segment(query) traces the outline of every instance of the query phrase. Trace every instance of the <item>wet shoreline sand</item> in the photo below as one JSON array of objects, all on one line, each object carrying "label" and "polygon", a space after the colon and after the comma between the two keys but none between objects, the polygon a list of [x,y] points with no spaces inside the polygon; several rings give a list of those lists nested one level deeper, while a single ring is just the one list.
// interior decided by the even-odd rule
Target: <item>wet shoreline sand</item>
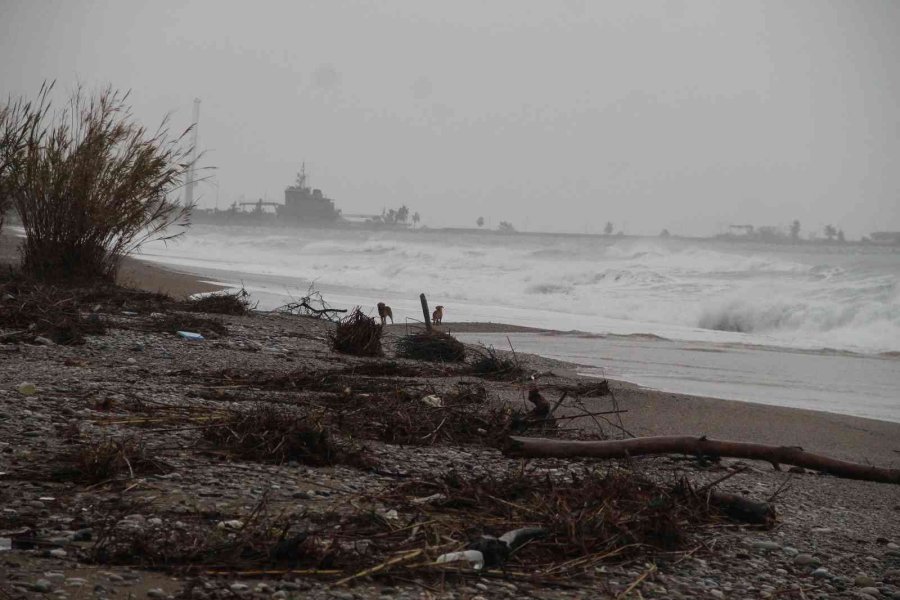
[{"label": "wet shoreline sand", "polygon": [[[116,281],[121,285],[154,293],[158,292],[171,296],[176,299],[183,299],[193,294],[211,292],[223,289],[223,287],[204,280],[196,275],[179,271],[174,268],[163,267],[136,257],[130,256],[124,258]],[[7,231],[0,233],[0,267],[16,265],[19,260],[18,247],[21,239]]]}]

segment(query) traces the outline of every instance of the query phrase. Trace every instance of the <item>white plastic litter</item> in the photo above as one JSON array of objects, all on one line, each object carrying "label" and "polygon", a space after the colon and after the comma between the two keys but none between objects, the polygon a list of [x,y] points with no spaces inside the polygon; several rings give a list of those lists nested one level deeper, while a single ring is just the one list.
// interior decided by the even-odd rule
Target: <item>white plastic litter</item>
[{"label": "white plastic litter", "polygon": [[443,401],[439,396],[435,395],[429,395],[422,398],[421,401],[426,404],[433,407],[438,408],[443,408]]},{"label": "white plastic litter", "polygon": [[412,498],[411,502],[412,504],[419,505],[430,504],[442,501],[447,499],[447,496],[441,493],[435,493],[435,494],[425,497]]},{"label": "white plastic litter", "polygon": [[447,553],[440,556],[435,560],[436,564],[459,562],[467,562],[476,570],[481,570],[484,566],[484,558],[481,551],[473,550],[465,550],[467,551],[462,551]]},{"label": "white plastic litter", "polygon": [[510,549],[514,550],[525,543],[533,539],[538,539],[547,535],[547,530],[543,528],[533,527],[527,527],[509,531],[500,536],[499,540],[505,543]]},{"label": "white plastic litter", "polygon": [[193,332],[181,331],[177,331],[176,334],[180,337],[189,341],[201,341],[205,339],[201,334]]}]

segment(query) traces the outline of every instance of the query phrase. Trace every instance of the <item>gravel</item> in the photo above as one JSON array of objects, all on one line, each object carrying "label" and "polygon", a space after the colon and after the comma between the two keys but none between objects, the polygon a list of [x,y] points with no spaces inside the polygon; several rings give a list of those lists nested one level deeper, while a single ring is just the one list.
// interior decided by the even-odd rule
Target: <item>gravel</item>
[{"label": "gravel", "polygon": [[[511,574],[437,582],[362,578],[350,587],[334,587],[330,580],[289,574],[272,577],[197,577],[174,579],[168,574],[113,565],[87,567],[84,559],[97,537],[97,524],[107,507],[125,497],[139,510],[120,515],[118,525],[138,532],[150,527],[178,531],[190,514],[214,514],[224,536],[241,528],[263,496],[271,510],[320,512],[363,506],[402,525],[402,516],[389,506],[371,506],[371,497],[404,481],[452,471],[488,475],[523,466],[486,446],[434,446],[404,447],[368,441],[364,444],[378,459],[378,470],[247,463],[198,452],[198,430],[164,423],[147,427],[128,426],[127,419],[154,416],[162,420],[184,408],[218,410],[226,403],[197,395],[202,385],[192,374],[237,366],[246,369],[332,368],[361,361],[333,354],[327,346],[328,325],[314,320],[274,315],[223,318],[230,334],[195,344],[167,334],[141,331],[134,326],[146,315],[107,315],[114,325],[105,336],[89,337],[85,346],[0,345],[0,497],[0,531],[11,531],[26,527],[50,546],[14,548],[1,554],[0,577],[25,596],[62,590],[76,598],[90,593],[117,598],[132,593],[151,598],[343,598],[582,598],[615,597],[631,586],[645,598],[900,598],[900,498],[896,486],[838,479],[820,474],[775,472],[765,464],[726,460],[708,465],[689,460],[663,458],[634,461],[635,466],[663,479],[690,477],[698,486],[734,473],[719,488],[763,500],[777,493],[778,525],[771,532],[733,526],[709,530],[706,541],[689,552],[620,564],[612,560],[588,577],[558,587]],[[167,472],[141,474],[121,485],[83,485],[38,475],[52,457],[70,448],[72,436],[122,435],[139,433],[149,452],[167,463]],[[528,467],[557,477],[579,467],[578,461],[541,460],[528,462]],[[485,382],[491,396],[516,402],[521,390],[508,382]],[[559,363],[519,354],[518,358],[537,372],[557,368]],[[438,391],[456,379],[435,377],[425,382]]]}]

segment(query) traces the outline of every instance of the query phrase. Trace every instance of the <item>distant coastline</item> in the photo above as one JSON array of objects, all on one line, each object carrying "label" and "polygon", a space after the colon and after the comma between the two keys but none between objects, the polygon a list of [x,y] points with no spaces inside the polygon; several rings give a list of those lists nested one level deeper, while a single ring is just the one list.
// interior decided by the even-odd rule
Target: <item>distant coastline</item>
[{"label": "distant coastline", "polygon": [[[675,233],[657,234],[629,234],[621,232],[610,234],[590,232],[518,230],[477,227],[442,227],[416,226],[406,223],[393,223],[343,220],[329,221],[299,221],[280,218],[275,213],[237,212],[214,209],[198,209],[192,214],[191,225],[234,227],[266,227],[304,230],[309,229],[351,231],[386,231],[394,233],[439,233],[508,236],[543,239],[557,237],[598,240],[655,239],[730,243],[735,244],[756,244],[764,246],[803,247],[863,247],[870,248],[874,247],[900,250],[900,232],[874,232],[870,235],[879,239],[865,236],[861,239],[831,240],[820,238],[813,239],[793,238],[785,235],[765,236],[725,233],[703,236],[680,235]],[[6,225],[21,226],[20,222],[15,212],[6,215]]]},{"label": "distant coastline", "polygon": [[664,239],[694,241],[711,241],[731,243],[808,247],[852,247],[857,246],[895,248],[900,249],[900,235],[892,242],[879,242],[866,238],[854,240],[848,239],[843,241],[822,239],[792,239],[786,236],[776,237],[762,237],[727,233],[705,236],[696,236],[672,234],[662,235],[614,233],[534,231],[530,230],[501,230],[496,228],[460,227],[435,227],[365,221],[306,222],[283,220],[273,213],[256,214],[248,212],[227,215],[228,211],[206,212],[196,214],[193,223],[198,225],[263,227],[334,230],[387,231],[401,233],[439,233],[488,235],[541,238],[556,237],[609,240],[638,239]]}]

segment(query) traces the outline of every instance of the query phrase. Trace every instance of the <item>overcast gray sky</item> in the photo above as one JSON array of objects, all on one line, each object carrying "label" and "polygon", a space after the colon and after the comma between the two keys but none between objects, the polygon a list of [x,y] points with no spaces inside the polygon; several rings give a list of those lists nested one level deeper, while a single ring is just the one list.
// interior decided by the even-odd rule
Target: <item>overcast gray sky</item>
[{"label": "overcast gray sky", "polygon": [[[216,165],[221,207],[240,197],[278,200],[304,159],[314,181],[347,212],[374,213],[403,203],[420,212],[428,225],[471,225],[480,214],[495,224],[503,218],[526,230],[600,231],[608,219],[629,233],[714,233],[730,223],[785,224],[798,217],[806,230],[834,222],[853,237],[877,229],[900,229],[900,1],[803,1],[503,1],[281,2],[0,0],[0,95],[34,94],[43,79],[56,79],[64,89],[78,82],[132,89],[136,114],[152,124],[170,110],[177,125],[189,124],[193,97],[201,97],[200,145],[207,150],[205,164]],[[213,206],[217,191],[207,184],[201,204]]]}]

